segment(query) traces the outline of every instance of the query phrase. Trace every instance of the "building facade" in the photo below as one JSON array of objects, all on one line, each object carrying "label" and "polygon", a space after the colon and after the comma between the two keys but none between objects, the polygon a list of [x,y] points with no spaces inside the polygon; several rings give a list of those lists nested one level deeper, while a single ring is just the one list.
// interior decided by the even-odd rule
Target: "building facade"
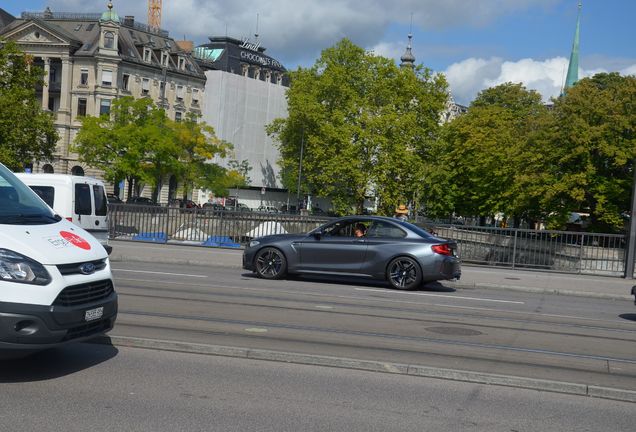
[{"label": "building facade", "polygon": [[290,82],[285,69],[281,63],[265,54],[265,48],[261,47],[259,42],[243,41],[229,37],[210,37],[210,43],[196,47],[193,54],[200,67],[205,70],[206,82],[203,120],[214,128],[217,136],[233,145],[234,151],[232,156],[223,160],[213,161],[225,167],[231,158],[240,162],[246,160],[252,169],[248,173],[251,187],[260,190],[264,188],[269,192],[281,191],[278,164],[279,152],[272,138],[267,135],[265,127],[277,118],[288,117],[286,94]]},{"label": "building facade", "polygon": [[[112,102],[118,97],[129,96],[136,98],[148,97],[165,109],[169,117],[178,121],[189,112],[201,114],[205,88],[205,75],[189,51],[182,49],[179,43],[170,37],[168,32],[135,22],[134,17],[128,16],[120,19],[110,3],[106,12],[99,14],[54,13],[48,9],[41,13],[24,12],[21,16],[0,29],[0,39],[15,41],[21,49],[33,57],[33,64],[43,68],[45,85],[36,91],[43,108],[55,113],[55,124],[60,137],[52,161],[36,161],[33,171],[89,175],[101,178],[100,172],[82,164],[71,150],[71,145],[81,125],[82,116],[96,116],[109,113]],[[168,179],[165,190],[161,190],[160,201],[165,202],[176,194],[176,183]],[[111,185],[117,194],[120,190],[120,184]]]}]

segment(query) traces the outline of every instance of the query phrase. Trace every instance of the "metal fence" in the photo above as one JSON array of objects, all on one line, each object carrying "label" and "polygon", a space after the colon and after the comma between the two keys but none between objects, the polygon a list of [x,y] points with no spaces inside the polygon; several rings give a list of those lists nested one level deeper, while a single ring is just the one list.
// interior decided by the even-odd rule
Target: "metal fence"
[{"label": "metal fence", "polygon": [[441,237],[455,240],[458,244],[458,248],[463,262],[502,267],[531,269],[572,273],[620,276],[624,275],[625,247],[625,235],[604,234],[577,232],[501,228],[435,224],[429,226]]},{"label": "metal fence", "polygon": [[215,211],[211,209],[187,209],[167,207],[124,204],[109,204],[109,235],[111,239],[144,241],[159,243],[176,243],[223,247],[240,247],[252,238],[271,234],[307,232],[325,223],[329,218],[324,217],[304,216],[276,213],[225,211]]},{"label": "metal fence", "polygon": [[[559,231],[518,229],[426,223],[424,227],[435,232],[440,237],[455,240],[458,244],[459,253],[463,262],[481,265],[534,270],[614,276],[623,276],[625,269],[626,237],[622,235]],[[109,233],[111,239],[165,243],[175,243],[217,247],[241,247],[252,238],[276,233],[305,233],[329,221],[330,217],[312,216],[302,216],[293,214],[204,210],[124,204],[109,204]]]}]

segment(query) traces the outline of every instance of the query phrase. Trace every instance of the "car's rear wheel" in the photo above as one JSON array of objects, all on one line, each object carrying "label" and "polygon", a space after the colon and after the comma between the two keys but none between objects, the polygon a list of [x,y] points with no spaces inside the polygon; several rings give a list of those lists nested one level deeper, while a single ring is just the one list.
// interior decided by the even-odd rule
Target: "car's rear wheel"
[{"label": "car's rear wheel", "polygon": [[267,279],[280,279],[286,275],[287,268],[287,264],[285,256],[280,250],[271,247],[267,247],[258,252],[255,258],[255,265],[257,276]]},{"label": "car's rear wheel", "polygon": [[390,262],[387,268],[387,278],[392,287],[401,290],[412,290],[420,286],[422,279],[422,273],[418,263],[413,259],[409,257],[397,257]]}]

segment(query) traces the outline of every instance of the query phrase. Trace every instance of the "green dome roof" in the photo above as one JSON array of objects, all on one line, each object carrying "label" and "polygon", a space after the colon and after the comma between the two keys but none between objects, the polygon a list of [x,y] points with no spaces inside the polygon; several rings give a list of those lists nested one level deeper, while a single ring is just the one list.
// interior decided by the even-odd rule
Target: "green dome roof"
[{"label": "green dome roof", "polygon": [[113,9],[113,5],[109,1],[108,6],[109,10],[101,14],[100,22],[104,22],[111,21],[118,23],[120,23],[120,21],[119,17],[115,11]]}]

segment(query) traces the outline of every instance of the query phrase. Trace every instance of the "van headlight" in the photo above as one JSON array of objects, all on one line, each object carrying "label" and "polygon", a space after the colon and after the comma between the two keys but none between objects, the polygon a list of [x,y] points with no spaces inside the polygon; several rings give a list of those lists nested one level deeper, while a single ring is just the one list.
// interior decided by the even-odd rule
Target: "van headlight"
[{"label": "van headlight", "polygon": [[27,257],[13,251],[5,249],[0,249],[0,280],[5,281],[22,283],[40,285],[46,285],[51,282],[50,275],[41,264]]}]

